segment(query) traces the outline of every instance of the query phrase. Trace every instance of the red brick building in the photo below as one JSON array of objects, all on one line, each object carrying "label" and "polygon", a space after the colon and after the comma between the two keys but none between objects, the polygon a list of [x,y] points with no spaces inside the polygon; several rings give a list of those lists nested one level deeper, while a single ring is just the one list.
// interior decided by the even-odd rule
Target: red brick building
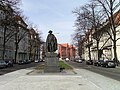
[{"label": "red brick building", "polygon": [[70,59],[75,58],[76,53],[76,49],[73,45],[69,45],[68,43],[64,44],[58,44],[58,51],[60,58],[65,59],[65,58],[69,58]]}]

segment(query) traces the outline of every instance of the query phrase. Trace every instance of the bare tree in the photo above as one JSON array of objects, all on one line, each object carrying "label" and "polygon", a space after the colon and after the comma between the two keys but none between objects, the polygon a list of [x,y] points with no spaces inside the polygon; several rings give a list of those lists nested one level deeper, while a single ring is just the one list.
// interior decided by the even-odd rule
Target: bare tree
[{"label": "bare tree", "polygon": [[[78,41],[79,38],[78,47],[78,52],[81,53],[79,52],[80,46],[80,42],[79,44],[80,40],[80,36],[82,35],[86,35],[85,34],[87,31],[89,27],[90,29],[91,24],[86,17],[87,17],[91,14],[90,13],[86,8],[82,7],[78,8],[76,8],[73,12],[77,17],[76,21],[75,22],[76,32],[77,32],[75,36],[75,37]],[[89,52],[89,59],[91,59],[91,56]]]},{"label": "bare tree", "polygon": [[74,36],[73,40],[75,40],[73,41],[77,43],[73,44],[77,47],[78,51],[78,56],[81,58],[83,58],[82,55],[84,52],[84,35],[79,35],[79,33],[76,33]]},{"label": "bare tree", "polygon": [[[91,29],[93,34],[92,34],[92,37],[96,40],[96,45],[97,45],[97,53],[98,55],[97,55],[97,58],[99,60],[100,57],[100,54],[99,53],[100,50],[99,50],[99,42],[100,42],[100,39],[103,33],[102,32],[99,32],[99,28],[102,24],[101,23],[104,21],[104,18],[106,17],[104,12],[103,12],[103,9],[100,8],[100,5],[97,4],[97,3],[94,3],[94,2],[91,3],[90,4],[87,4],[87,9],[89,9],[91,13],[91,17],[89,18],[92,24],[92,28]],[[97,33],[96,32],[97,32]],[[99,32],[99,33],[98,32]]]},{"label": "bare tree", "polygon": [[[75,25],[77,28],[77,32],[85,35],[86,33],[86,38],[89,44],[91,41],[89,39],[90,32],[92,34],[93,31],[97,31],[97,28],[102,24],[100,24],[102,20],[103,16],[102,13],[101,15],[102,10],[98,9],[98,7],[96,3],[89,3],[91,4],[87,4],[83,6],[78,9],[74,9],[76,10],[72,12],[76,14],[77,14],[77,18],[75,24]],[[99,48],[99,44],[100,36],[102,35],[97,36],[95,33],[94,37],[97,42],[97,51]],[[89,59],[91,59],[90,50],[90,46],[88,46],[89,54]]]},{"label": "bare tree", "polygon": [[17,9],[18,11],[17,5],[19,0],[0,0],[0,9],[3,13],[3,17],[0,19],[0,25],[3,30],[3,35],[4,33],[3,38],[3,54],[2,59],[4,60],[5,55],[6,43],[13,37],[15,33],[14,32],[14,24],[15,20],[14,22],[14,17],[16,14],[17,13],[18,13]]},{"label": "bare tree", "polygon": [[105,30],[108,34],[110,36],[110,40],[111,39],[113,43],[114,57],[115,62],[117,63],[118,60],[116,51],[117,47],[116,49],[116,43],[118,39],[119,41],[120,38],[116,38],[117,30],[116,29],[120,22],[119,23],[120,19],[120,1],[118,0],[92,0],[98,3],[100,6],[101,4],[101,9],[102,7],[104,11],[107,17],[107,18],[106,22],[104,26],[109,28],[109,30]]},{"label": "bare tree", "polygon": [[17,59],[17,55],[19,47],[19,42],[20,44],[21,40],[23,40],[28,34],[27,24],[23,21],[23,17],[19,16],[15,16],[16,23],[14,24],[15,28],[15,58],[14,63],[16,63]]},{"label": "bare tree", "polygon": [[[29,43],[28,41],[29,49],[29,59],[35,59],[35,55],[39,55],[40,56],[39,54],[41,49],[40,48],[41,44],[43,44],[42,35],[41,36],[42,33],[36,28],[32,29],[34,28],[30,28],[29,31]],[[38,58],[39,58],[39,57],[38,56]]]}]

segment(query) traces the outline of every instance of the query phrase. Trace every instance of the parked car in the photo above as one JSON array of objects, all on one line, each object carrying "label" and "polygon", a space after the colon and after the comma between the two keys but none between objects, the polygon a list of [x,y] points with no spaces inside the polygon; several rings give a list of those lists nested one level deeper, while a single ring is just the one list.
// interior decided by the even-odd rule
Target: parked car
[{"label": "parked car", "polygon": [[98,64],[99,66],[103,66],[103,65],[105,61],[103,60],[99,60]]},{"label": "parked car", "polygon": [[28,63],[31,63],[32,62],[29,58],[28,61]]},{"label": "parked car", "polygon": [[23,60],[19,60],[18,63],[20,65],[25,64],[25,61]]},{"label": "parked car", "polygon": [[80,59],[83,61],[85,61],[85,59]]},{"label": "parked car", "polygon": [[116,66],[115,62],[113,61],[107,60],[109,61],[105,61],[103,64],[103,67],[107,67],[105,68],[111,67],[115,68]]},{"label": "parked car", "polygon": [[77,60],[78,63],[82,63],[83,61],[80,59]]},{"label": "parked car", "polygon": [[69,58],[67,58],[64,60],[68,62],[69,60]]},{"label": "parked car", "polygon": [[71,60],[75,62],[76,60],[76,59],[75,57],[74,59]]},{"label": "parked car", "polygon": [[96,66],[100,66],[99,61],[98,60],[94,60],[93,65]]},{"label": "parked car", "polygon": [[42,59],[40,59],[40,62],[44,62],[44,60]]},{"label": "parked car", "polygon": [[102,66],[104,62],[103,60],[94,60],[93,64],[95,65],[93,66]]},{"label": "parked car", "polygon": [[78,62],[79,58],[75,58],[74,61],[74,62]]},{"label": "parked car", "polygon": [[30,63],[28,59],[23,60],[24,62],[24,64],[26,64]]},{"label": "parked car", "polygon": [[38,59],[37,59],[33,62],[38,63],[41,61]]},{"label": "parked car", "polygon": [[93,60],[87,60],[86,63],[88,65],[93,65]]},{"label": "parked car", "polygon": [[78,58],[76,58],[75,61],[79,63],[82,63],[84,61],[82,59]]},{"label": "parked car", "polygon": [[0,61],[0,68],[4,68],[7,67],[7,63],[5,61],[1,60]]},{"label": "parked car", "polygon": [[45,59],[42,59],[43,62],[45,62]]},{"label": "parked car", "polygon": [[11,60],[5,60],[6,63],[8,67],[13,67],[13,61]]}]

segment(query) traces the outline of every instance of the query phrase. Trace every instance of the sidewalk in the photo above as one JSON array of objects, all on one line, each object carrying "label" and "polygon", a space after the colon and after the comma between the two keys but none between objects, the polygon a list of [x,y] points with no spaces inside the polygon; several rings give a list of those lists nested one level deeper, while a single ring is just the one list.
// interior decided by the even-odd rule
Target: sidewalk
[{"label": "sidewalk", "polygon": [[7,75],[0,76],[0,90],[120,90],[119,85],[120,87],[120,82],[105,77],[89,71],[82,69],[77,69],[73,70],[78,74],[63,74],[65,75],[57,74],[44,74],[28,75],[26,74],[32,71],[32,69],[23,69],[11,73],[5,74]]}]

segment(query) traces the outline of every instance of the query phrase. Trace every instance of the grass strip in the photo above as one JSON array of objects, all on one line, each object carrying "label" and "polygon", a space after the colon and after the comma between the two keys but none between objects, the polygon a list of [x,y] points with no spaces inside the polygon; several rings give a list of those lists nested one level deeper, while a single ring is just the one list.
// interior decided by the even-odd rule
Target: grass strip
[{"label": "grass strip", "polygon": [[[68,70],[72,69],[72,67],[65,63],[63,62],[65,61],[59,61],[58,65],[59,63],[59,68],[65,68],[63,69]],[[45,66],[45,64],[41,64],[39,65],[38,65],[34,68],[37,70],[43,70]]]},{"label": "grass strip", "polygon": [[59,67],[62,68],[66,69],[67,70],[72,69],[72,67],[65,63],[63,62],[65,61],[59,61]]}]

